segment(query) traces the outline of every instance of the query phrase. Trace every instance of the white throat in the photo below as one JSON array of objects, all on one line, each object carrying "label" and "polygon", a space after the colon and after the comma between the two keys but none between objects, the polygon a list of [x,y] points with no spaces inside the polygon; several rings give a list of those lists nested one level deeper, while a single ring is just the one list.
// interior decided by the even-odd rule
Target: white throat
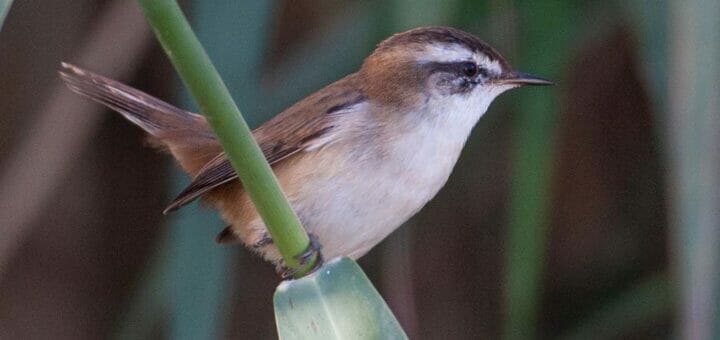
[{"label": "white throat", "polygon": [[496,86],[474,89],[472,93],[465,95],[461,94],[445,95],[435,95],[417,115],[421,117],[420,129],[434,129],[426,133],[437,135],[439,143],[452,143],[453,148],[446,150],[450,153],[455,152],[459,154],[472,129],[479,120],[487,111],[493,99],[514,86]]}]

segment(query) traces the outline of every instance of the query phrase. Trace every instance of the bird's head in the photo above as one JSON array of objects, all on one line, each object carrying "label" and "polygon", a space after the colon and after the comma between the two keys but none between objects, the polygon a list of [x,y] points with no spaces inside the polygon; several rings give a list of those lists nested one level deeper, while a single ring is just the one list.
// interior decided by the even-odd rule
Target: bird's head
[{"label": "bird's head", "polygon": [[450,27],[424,27],[396,34],[381,42],[371,55],[367,57],[359,73],[361,77],[364,89],[368,96],[381,103],[399,108],[405,108],[436,104],[441,106],[454,105],[470,110],[485,112],[490,103],[500,94],[510,89],[526,85],[551,85],[550,81],[514,70],[501,54],[474,35]]}]

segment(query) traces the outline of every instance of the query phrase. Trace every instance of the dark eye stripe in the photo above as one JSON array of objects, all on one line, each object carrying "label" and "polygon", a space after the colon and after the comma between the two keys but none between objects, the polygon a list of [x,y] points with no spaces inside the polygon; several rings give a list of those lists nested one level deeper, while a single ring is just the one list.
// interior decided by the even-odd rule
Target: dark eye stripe
[{"label": "dark eye stripe", "polygon": [[[466,71],[468,67],[468,61],[463,61],[461,62],[450,62],[446,63],[440,62],[429,62],[421,64],[421,68],[422,67],[427,70],[430,74],[439,72],[450,73],[455,74],[461,76],[466,76]],[[481,75],[484,77],[488,77],[488,70],[482,67],[478,67],[476,73]]]}]

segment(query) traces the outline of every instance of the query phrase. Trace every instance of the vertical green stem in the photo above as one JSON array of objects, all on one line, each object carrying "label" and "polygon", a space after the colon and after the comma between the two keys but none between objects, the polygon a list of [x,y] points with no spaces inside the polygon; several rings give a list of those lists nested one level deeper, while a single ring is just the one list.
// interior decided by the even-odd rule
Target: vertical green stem
[{"label": "vertical green stem", "polygon": [[562,340],[583,339],[620,339],[627,336],[629,331],[640,329],[669,315],[674,306],[674,288],[666,274],[655,274],[644,279],[623,292],[618,296],[609,298],[603,305],[590,313],[577,327],[565,332],[566,333],[558,338]]},{"label": "vertical green stem", "polygon": [[[306,250],[309,244],[309,239],[294,212],[285,198],[271,169],[253,138],[250,130],[213,65],[191,29],[176,1],[172,0],[138,0],[146,17],[170,59],[211,125],[242,182],[244,189],[248,192],[282,256],[288,268],[298,268],[300,264],[296,256]],[[314,264],[312,263],[297,274],[303,275]]]},{"label": "vertical green stem", "polygon": [[720,102],[718,95],[720,88],[720,3],[716,0],[675,1],[670,1],[669,60],[668,84],[669,112],[667,130],[671,174],[669,183],[672,206],[673,246],[678,256],[674,264],[680,279],[680,337],[686,339],[717,339],[720,334],[720,202]]},{"label": "vertical green stem", "polygon": [[2,28],[2,26],[11,6],[13,2],[13,0],[0,0],[0,31]]},{"label": "vertical green stem", "polygon": [[[550,190],[553,156],[555,128],[560,108],[554,96],[544,91],[535,95],[526,94],[520,99],[516,121],[516,135],[514,155],[507,250],[506,305],[507,311],[504,327],[504,334],[507,339],[528,339],[535,338],[545,259],[544,251],[548,226],[548,210],[551,199]],[[516,1],[517,10],[525,12],[518,17],[527,18],[519,28],[518,45],[522,47],[520,60],[516,61],[516,67],[528,72],[540,74],[557,80],[569,56],[567,47],[572,15],[568,10],[571,6],[565,1],[546,2],[526,1]]]}]

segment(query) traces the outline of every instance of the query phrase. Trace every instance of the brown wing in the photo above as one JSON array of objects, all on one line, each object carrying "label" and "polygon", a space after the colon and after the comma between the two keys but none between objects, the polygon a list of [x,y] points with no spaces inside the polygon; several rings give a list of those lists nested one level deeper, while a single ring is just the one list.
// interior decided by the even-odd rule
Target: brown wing
[{"label": "brown wing", "polygon": [[[273,166],[297,152],[305,150],[310,146],[315,146],[320,138],[327,138],[336,127],[334,123],[338,117],[355,105],[365,101],[365,97],[356,84],[356,75],[349,75],[306,98],[292,106],[253,131],[254,136],[267,160]],[[184,189],[171,203],[165,210],[164,214],[173,211],[189,203],[199,197],[222,185],[236,180],[238,176],[224,153],[220,153],[200,170],[189,186]]]}]

